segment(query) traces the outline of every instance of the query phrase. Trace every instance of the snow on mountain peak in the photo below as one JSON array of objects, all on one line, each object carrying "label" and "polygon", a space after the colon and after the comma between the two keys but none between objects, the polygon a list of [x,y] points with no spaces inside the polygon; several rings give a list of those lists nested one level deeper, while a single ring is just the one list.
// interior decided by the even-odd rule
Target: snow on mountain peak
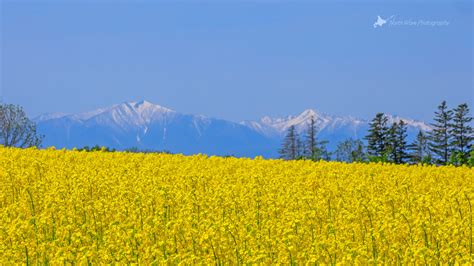
[{"label": "snow on mountain peak", "polygon": [[[262,153],[275,154],[281,140],[285,135],[289,127],[294,126],[302,136],[307,129],[313,117],[318,134],[318,138],[329,141],[328,147],[335,150],[337,143],[349,138],[362,139],[369,127],[369,120],[358,119],[350,116],[332,116],[313,109],[307,109],[298,114],[276,118],[265,116],[256,121],[242,121],[239,126],[232,122],[210,118],[204,116],[181,114],[165,107],[142,100],[125,102],[88,112],[73,115],[55,114],[48,114],[38,117],[38,128],[40,132],[47,136],[46,145],[74,147],[98,144],[120,148],[135,147],[158,149],[173,148],[177,151],[183,151],[195,153],[206,151],[212,154],[223,154],[234,152],[242,147],[239,151],[243,154],[249,155],[248,146],[261,147],[255,152]],[[420,129],[428,132],[431,128],[423,122],[394,116],[387,115],[390,123],[402,120],[408,124],[407,133],[412,139]],[[214,141],[219,138],[219,145]]]},{"label": "snow on mountain peak", "polygon": [[141,101],[137,101],[125,102],[121,104],[114,105],[91,117],[88,119],[94,120],[99,123],[106,124],[113,124],[122,128],[127,128],[137,126],[146,127],[147,124],[157,120],[161,121],[166,120],[167,115],[175,113],[173,110],[143,100]]},{"label": "snow on mountain peak", "polygon": [[159,111],[160,112],[174,112],[174,111],[170,109],[150,102],[145,100],[139,100],[141,101],[137,101],[125,102],[120,105],[125,105],[139,112],[153,111],[155,112]]},{"label": "snow on mountain peak", "polygon": [[315,123],[322,122],[326,122],[334,118],[326,114],[320,112],[313,109],[306,109],[295,118],[296,121],[294,122],[305,123],[305,124],[308,123],[313,119],[317,122]]},{"label": "snow on mountain peak", "polygon": [[[74,121],[86,127],[102,126],[116,129],[125,132],[131,131],[139,133],[141,137],[148,133],[148,128],[152,125],[159,125],[165,127],[177,119],[181,114],[162,106],[154,104],[145,100],[131,101],[118,104],[88,112],[71,115],[57,113],[53,114],[46,114],[34,119],[39,122],[56,119],[64,117],[67,122]],[[369,120],[358,119],[350,116],[334,116],[323,113],[313,109],[307,109],[296,115],[290,115],[285,117],[275,118],[265,116],[257,121],[243,121],[240,124],[257,132],[264,136],[272,138],[279,138],[283,136],[291,126],[294,126],[298,132],[303,133],[314,118],[316,130],[325,136],[341,135],[348,136],[357,136],[368,127]],[[399,117],[400,116],[387,115],[390,124],[402,120],[412,129],[430,131],[431,127],[423,122]],[[210,124],[212,119],[203,116],[193,115],[192,123],[200,135],[203,129]]]},{"label": "snow on mountain peak", "polygon": [[289,127],[294,126],[299,130],[302,130],[303,127],[305,127],[310,123],[311,119],[314,119],[317,126],[324,124],[331,120],[329,116],[321,113],[313,109],[307,109],[298,115],[294,116],[291,115],[285,118],[274,118],[264,117],[259,121],[266,126],[273,128],[280,133],[287,130]]},{"label": "snow on mountain peak", "polygon": [[68,115],[67,113],[55,112],[53,113],[48,113],[42,114],[38,116],[33,119],[36,122],[40,122],[54,119],[58,119],[64,117]]},{"label": "snow on mountain peak", "polygon": [[136,126],[144,127],[145,126],[153,121],[165,121],[168,115],[173,115],[175,111],[159,105],[154,104],[145,100],[137,101],[124,102],[120,104],[116,104],[105,108],[101,108],[91,111],[70,115],[58,113],[41,115],[34,120],[39,121],[43,121],[65,117],[83,123],[91,123],[96,124],[109,125],[126,129]]},{"label": "snow on mountain peak", "polygon": [[316,111],[312,109],[308,109],[304,110],[299,116],[298,114],[298,117],[302,117],[306,118],[311,119],[311,117],[316,117],[321,115]]},{"label": "snow on mountain peak", "polygon": [[311,119],[314,119],[316,127],[320,129],[324,128],[329,122],[334,119],[330,116],[320,112],[313,109],[306,109],[301,113],[297,115],[290,115],[286,117],[280,118],[272,118],[268,116],[264,116],[258,121],[244,121],[239,124],[241,124],[251,128],[262,134],[266,136],[277,136],[281,135],[285,133],[289,127],[294,126],[296,127],[297,131],[301,132],[301,131],[305,130],[310,123]]},{"label": "snow on mountain peak", "polygon": [[[303,132],[307,128],[313,118],[315,122],[315,126],[319,132],[323,131],[330,132],[334,132],[341,128],[345,128],[353,132],[357,132],[358,129],[368,125],[369,121],[352,117],[353,116],[333,116],[311,109],[307,109],[297,115],[292,115],[280,118],[272,118],[268,116],[262,117],[258,122],[254,121],[244,121],[240,123],[245,125],[267,136],[282,135],[293,125],[299,133]],[[431,130],[430,126],[423,122],[399,117],[397,116],[387,115],[389,123],[397,122],[401,120],[405,122],[411,127],[420,129],[424,131],[429,131]]]},{"label": "snow on mountain peak", "polygon": [[145,108],[154,106],[155,105],[145,100],[141,100],[139,101],[135,101],[137,102],[131,101],[133,102],[129,102],[127,103],[136,108],[142,108],[146,107]]},{"label": "snow on mountain peak", "polygon": [[430,131],[432,130],[431,126],[430,126],[424,122],[416,120],[411,119],[403,118],[397,115],[394,115],[386,114],[386,116],[388,119],[388,123],[391,124],[395,122],[399,122],[401,121],[405,122],[408,126],[412,126],[418,128],[423,131]]}]

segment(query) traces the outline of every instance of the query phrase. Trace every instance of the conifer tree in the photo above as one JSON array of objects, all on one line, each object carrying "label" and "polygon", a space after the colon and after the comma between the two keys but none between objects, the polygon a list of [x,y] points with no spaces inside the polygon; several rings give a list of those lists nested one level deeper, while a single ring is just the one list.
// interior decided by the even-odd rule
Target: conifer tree
[{"label": "conifer tree", "polygon": [[407,127],[406,123],[402,120],[400,120],[396,127],[395,132],[395,139],[396,143],[395,148],[396,158],[395,163],[397,163],[401,164],[406,162],[408,158],[407,149],[407,140],[406,142],[407,134]]},{"label": "conifer tree", "polygon": [[367,151],[369,156],[373,158],[385,160],[386,155],[387,157],[388,143],[388,133],[389,129],[387,125],[389,119],[382,113],[377,113],[375,118],[370,122],[369,127],[368,135],[365,137],[368,142]]},{"label": "conifer tree", "polygon": [[469,106],[465,103],[460,105],[454,109],[453,122],[450,131],[452,138],[450,145],[453,151],[454,160],[457,165],[467,164],[469,157],[471,147],[471,143],[474,137],[473,134],[473,129],[470,124],[473,118],[469,114]]},{"label": "conifer tree", "polygon": [[301,141],[297,132],[295,126],[290,126],[288,129],[287,135],[285,137],[281,148],[279,151],[281,159],[282,158],[288,160],[293,160],[298,158],[301,154]]},{"label": "conifer tree", "polygon": [[447,101],[443,101],[438,107],[438,109],[435,113],[434,123],[431,124],[433,129],[430,133],[430,140],[429,147],[430,145],[430,150],[435,157],[435,162],[442,165],[446,165],[448,163],[451,153],[451,149],[450,145],[451,141],[451,137],[450,133],[452,116],[452,111],[448,109],[446,102]]},{"label": "conifer tree", "polygon": [[406,151],[407,147],[406,139],[407,135],[407,128],[406,124],[402,119],[398,122],[394,122],[388,131],[387,136],[387,154],[389,161],[393,162],[398,164],[405,163],[408,156]]},{"label": "conifer tree", "polygon": [[330,160],[330,154],[326,148],[327,141],[318,141],[317,136],[317,131],[316,122],[313,115],[306,131],[305,140],[303,144],[304,148],[303,150],[304,152],[303,156],[308,159],[315,160]]},{"label": "conifer tree", "polygon": [[471,167],[474,167],[474,149],[471,145],[471,150],[468,160],[467,165]]},{"label": "conifer tree", "polygon": [[305,148],[305,144],[301,139],[298,133],[295,130],[296,134],[296,159],[303,159],[305,157],[304,154]]},{"label": "conifer tree", "polygon": [[398,125],[397,122],[393,122],[391,126],[388,130],[387,133],[386,144],[386,148],[387,160],[391,162],[396,162],[397,160],[397,144],[398,146],[397,137],[397,129]]},{"label": "conifer tree", "polygon": [[415,163],[420,163],[424,162],[429,163],[430,159],[430,154],[428,142],[428,139],[425,133],[424,134],[422,130],[420,130],[416,138],[413,143],[408,146],[408,148],[410,151],[410,162]]},{"label": "conifer tree", "polygon": [[316,136],[317,132],[315,121],[314,117],[312,115],[306,134],[305,144],[304,155],[305,157],[311,159],[316,159],[320,153],[319,149],[318,148]]}]

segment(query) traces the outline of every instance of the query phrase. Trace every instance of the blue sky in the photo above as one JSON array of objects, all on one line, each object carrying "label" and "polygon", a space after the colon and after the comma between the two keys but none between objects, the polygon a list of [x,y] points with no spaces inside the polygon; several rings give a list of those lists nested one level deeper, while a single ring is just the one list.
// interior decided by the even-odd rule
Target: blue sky
[{"label": "blue sky", "polygon": [[[23,105],[31,116],[47,112],[74,112],[85,111],[125,101],[144,99],[186,113],[202,114],[236,121],[259,118],[264,115],[278,116],[298,113],[307,108],[314,108],[327,113],[370,118],[378,111],[429,121],[440,100],[446,99],[451,106],[463,102],[473,103],[473,11],[471,2],[437,1],[365,2],[255,1],[181,1],[177,2],[127,1],[97,1],[1,1],[1,93],[5,102]],[[448,26],[396,26],[387,24],[379,28],[372,28],[378,14],[384,18],[394,15],[396,20],[450,21]]]}]

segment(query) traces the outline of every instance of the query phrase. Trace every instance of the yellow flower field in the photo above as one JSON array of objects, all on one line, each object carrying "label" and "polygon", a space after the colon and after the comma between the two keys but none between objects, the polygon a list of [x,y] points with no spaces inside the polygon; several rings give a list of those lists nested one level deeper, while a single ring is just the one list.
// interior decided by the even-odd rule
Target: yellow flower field
[{"label": "yellow flower field", "polygon": [[472,206],[474,202],[474,170],[466,167],[411,166],[372,164],[349,164],[330,162],[291,161],[174,155],[95,152],[0,148],[0,263],[96,263],[191,264],[294,263],[351,264],[440,263],[473,264]]}]

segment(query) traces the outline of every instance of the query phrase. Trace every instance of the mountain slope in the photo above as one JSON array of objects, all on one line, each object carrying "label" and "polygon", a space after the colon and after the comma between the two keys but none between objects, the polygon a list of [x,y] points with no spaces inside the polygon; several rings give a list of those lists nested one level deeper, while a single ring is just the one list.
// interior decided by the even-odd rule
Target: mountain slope
[{"label": "mountain slope", "polygon": [[[334,150],[338,143],[348,138],[359,139],[363,139],[367,133],[370,121],[356,118],[349,116],[333,116],[311,109],[307,109],[300,114],[295,116],[289,116],[282,118],[271,118],[267,116],[262,118],[258,121],[243,121],[241,124],[253,129],[263,135],[275,139],[282,139],[290,127],[293,125],[302,136],[310,124],[311,118],[314,118],[316,127],[318,131],[317,137],[321,140],[325,140],[329,141],[328,146],[329,150]],[[430,126],[423,122],[410,119],[402,118],[398,116],[387,115],[389,124],[403,120],[407,125],[408,141],[413,140],[419,130],[427,131],[432,130]]]},{"label": "mountain slope", "polygon": [[[45,135],[44,146],[64,147],[68,148],[98,145],[121,149],[135,147],[140,149],[155,150],[168,150],[172,152],[188,154],[201,153],[216,155],[255,156],[276,157],[282,139],[290,126],[294,126],[303,135],[313,116],[315,120],[319,139],[329,141],[328,148],[334,150],[338,142],[348,138],[361,139],[365,136],[368,129],[369,121],[350,117],[333,116],[310,109],[304,111],[299,115],[280,118],[264,117],[258,121],[245,121],[238,123],[196,115],[183,114],[167,108],[144,101],[139,102],[127,102],[89,112],[69,115],[60,113],[46,114],[35,119],[38,125],[39,132]],[[403,119],[408,125],[409,141],[413,138],[420,129],[425,131],[430,130],[429,126],[422,122],[389,115],[389,123]]]},{"label": "mountain slope", "polygon": [[223,120],[199,116],[182,114],[161,106],[152,104],[146,101],[117,104],[107,108],[85,113],[48,118],[43,116],[36,119],[39,132],[45,135],[44,146],[51,146],[71,148],[95,145],[107,146],[118,149],[124,149],[134,147],[151,150],[169,150],[173,152],[186,154],[201,153],[221,155],[250,156],[262,155],[270,157],[275,155],[274,149],[275,141],[267,138],[249,128],[239,124]]}]

